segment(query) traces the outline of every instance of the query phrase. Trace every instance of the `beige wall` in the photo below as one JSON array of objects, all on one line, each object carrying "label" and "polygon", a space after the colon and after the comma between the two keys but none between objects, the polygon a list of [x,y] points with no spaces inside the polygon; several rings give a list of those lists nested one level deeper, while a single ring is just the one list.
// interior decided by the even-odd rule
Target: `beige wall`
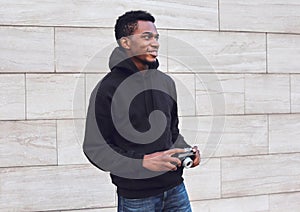
[{"label": "beige wall", "polygon": [[[0,2],[0,190],[0,211],[58,211],[82,209],[86,211],[116,211],[116,193],[108,175],[91,166],[83,155],[81,149],[86,111],[90,92],[108,70],[107,58],[114,45],[113,28],[116,17],[128,10],[141,9],[150,11],[156,18],[161,38],[161,69],[175,79],[178,89],[179,110],[182,133],[191,144],[198,143],[204,156],[202,166],[185,172],[186,183],[194,211],[298,211],[300,207],[300,114],[300,2],[296,0],[272,0],[258,1],[223,0],[181,1],[177,0],[151,1],[98,1],[94,0],[80,1],[59,1],[15,0]],[[225,108],[213,98],[221,96],[225,101]],[[215,90],[214,85],[220,85],[222,90]]]}]

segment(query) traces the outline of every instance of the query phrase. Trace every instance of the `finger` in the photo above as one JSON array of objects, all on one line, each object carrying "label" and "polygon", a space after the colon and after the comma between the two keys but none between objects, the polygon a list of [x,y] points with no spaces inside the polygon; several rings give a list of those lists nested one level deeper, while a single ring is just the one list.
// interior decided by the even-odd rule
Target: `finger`
[{"label": "finger", "polygon": [[167,154],[171,156],[172,155],[176,153],[180,153],[185,152],[185,150],[180,148],[174,148],[176,149],[172,149],[165,151],[165,154]]},{"label": "finger", "polygon": [[180,159],[176,158],[178,157],[174,157],[167,155],[163,156],[161,159],[162,161],[167,163],[171,163],[178,166],[181,166],[181,162]]},{"label": "finger", "polygon": [[197,150],[196,155],[197,156],[199,157],[199,162],[201,159],[201,155],[199,150]]},{"label": "finger", "polygon": [[198,151],[196,154],[196,156],[193,162],[193,167],[196,166],[198,166],[200,163],[200,155]]},{"label": "finger", "polygon": [[177,166],[168,162],[168,163],[165,164],[165,168],[169,171],[169,170],[176,171],[177,170]]},{"label": "finger", "polygon": [[192,147],[193,152],[195,152],[199,151],[197,146],[193,146],[195,147]]},{"label": "finger", "polygon": [[170,157],[166,157],[166,162],[168,162],[178,166],[181,166],[181,160],[175,157],[168,156]]},{"label": "finger", "polygon": [[196,156],[195,161],[194,160],[195,164],[199,165],[200,161],[200,157],[198,156]]}]

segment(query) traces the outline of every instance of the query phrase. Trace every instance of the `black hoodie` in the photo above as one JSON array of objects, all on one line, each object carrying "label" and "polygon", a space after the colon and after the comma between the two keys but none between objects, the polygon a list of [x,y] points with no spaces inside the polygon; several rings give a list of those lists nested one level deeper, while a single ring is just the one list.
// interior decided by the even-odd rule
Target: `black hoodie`
[{"label": "black hoodie", "polygon": [[176,97],[176,91],[174,81],[167,75],[157,70],[158,62],[149,64],[149,70],[140,72],[132,61],[119,46],[112,53],[110,57],[109,66],[111,70],[98,84],[91,95],[86,123],[86,127],[85,138],[83,146],[84,152],[90,162],[100,169],[111,173],[112,182],[116,185],[118,194],[126,198],[143,198],[156,195],[178,185],[183,181],[182,175],[183,169],[178,167],[177,171],[163,172],[153,172],[144,168],[142,162],[144,155],[173,148],[184,148],[189,146],[179,133]]}]

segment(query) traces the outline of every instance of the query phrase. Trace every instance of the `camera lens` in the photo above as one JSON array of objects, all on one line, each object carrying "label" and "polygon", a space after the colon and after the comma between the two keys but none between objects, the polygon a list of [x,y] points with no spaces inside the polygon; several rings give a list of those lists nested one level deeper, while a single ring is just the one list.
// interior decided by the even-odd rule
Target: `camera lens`
[{"label": "camera lens", "polygon": [[193,164],[193,160],[189,157],[187,157],[187,159],[186,157],[182,163],[183,167],[187,168],[191,168],[191,167]]}]

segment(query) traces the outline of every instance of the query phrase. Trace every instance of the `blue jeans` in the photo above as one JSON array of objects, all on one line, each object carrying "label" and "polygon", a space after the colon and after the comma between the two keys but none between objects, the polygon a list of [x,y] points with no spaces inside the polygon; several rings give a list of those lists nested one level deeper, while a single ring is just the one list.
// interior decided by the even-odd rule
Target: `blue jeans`
[{"label": "blue jeans", "polygon": [[168,212],[192,212],[190,204],[184,183],[181,184],[161,194],[154,196],[146,198],[138,199],[128,199],[118,195],[118,212],[163,212],[161,211]]}]

